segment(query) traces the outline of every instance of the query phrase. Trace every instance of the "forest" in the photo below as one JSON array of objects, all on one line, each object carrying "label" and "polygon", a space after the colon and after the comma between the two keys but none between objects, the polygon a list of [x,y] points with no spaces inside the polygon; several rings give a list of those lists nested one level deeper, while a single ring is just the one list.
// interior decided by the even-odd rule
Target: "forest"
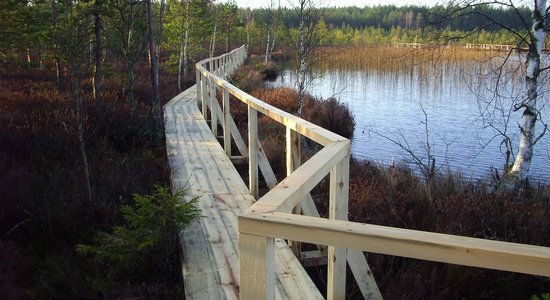
[{"label": "forest", "polygon": [[[194,83],[194,63],[246,44],[250,56],[277,55],[282,59],[294,56],[296,38],[299,34],[299,20],[293,8],[270,7],[252,10],[238,7],[233,1],[217,2],[203,0],[1,0],[0,5],[0,198],[0,293],[4,299],[159,298],[183,299],[176,235],[180,228],[201,214],[191,207],[177,204],[178,197],[194,198],[180,190],[173,196],[169,188],[170,172],[167,165],[163,130],[162,105]],[[486,15],[520,32],[525,28],[517,14],[530,19],[530,8],[520,7],[519,12],[490,6],[472,7],[465,18],[445,20],[455,6],[424,7],[418,6],[368,6],[363,8],[353,7],[314,8],[316,20],[312,33],[319,39],[317,47],[380,46],[401,42],[426,43],[521,44],[515,35],[487,21]],[[405,195],[417,194],[420,202],[411,201],[380,222],[399,223],[415,214],[429,215],[426,198],[446,197],[452,200],[443,204],[434,200],[433,212],[445,215],[435,227],[446,222],[449,231],[460,227],[461,220],[448,221],[450,211],[460,211],[464,222],[477,222],[466,211],[492,210],[489,205],[494,198],[485,185],[474,186],[445,177],[437,179],[439,186],[425,193],[429,187],[407,169],[400,176],[366,162],[357,162],[351,169],[361,175],[355,178],[352,187],[371,186],[370,194],[379,196],[377,203],[367,202],[366,196],[356,190],[352,206],[359,220],[377,218],[366,213],[363,201],[379,210],[388,209],[387,197],[406,201]],[[508,237],[522,241],[548,242],[548,206],[547,187],[539,186],[526,191],[537,205],[516,202],[518,195],[511,195],[499,204],[486,221],[492,223]],[[416,273],[416,263],[388,260],[375,256],[375,264],[379,269],[399,273],[401,268],[410,271],[399,274],[401,287],[420,289],[420,283],[443,272],[450,273],[443,280],[453,280],[460,269],[434,269],[423,264]],[[544,283],[522,277],[514,287],[530,287],[544,292]],[[442,288],[437,292],[421,290],[417,295],[450,295]],[[518,211],[536,217],[513,219],[513,213]],[[515,227],[529,237],[521,237],[507,226]],[[456,197],[465,197],[470,206],[463,206]],[[490,272],[481,272],[482,277],[496,277]],[[484,231],[484,225],[475,225],[473,230]],[[257,60],[249,71],[262,63]],[[382,285],[390,285],[384,276]],[[541,231],[530,232],[534,226]],[[241,79],[243,85],[251,83]]]}]

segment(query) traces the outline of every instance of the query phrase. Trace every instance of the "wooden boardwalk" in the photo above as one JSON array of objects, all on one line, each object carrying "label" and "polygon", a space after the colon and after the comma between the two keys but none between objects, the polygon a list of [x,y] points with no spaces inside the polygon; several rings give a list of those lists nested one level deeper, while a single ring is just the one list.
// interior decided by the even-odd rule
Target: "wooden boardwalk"
[{"label": "wooden boardwalk", "polygon": [[[204,217],[192,224],[181,236],[181,247],[183,255],[183,271],[186,299],[239,299],[239,283],[238,238],[237,217],[254,203],[254,199],[223,149],[212,133],[197,105],[197,90],[194,86],[176,97],[165,106],[166,142],[169,161],[172,172],[173,189],[188,188],[191,194],[200,197],[199,206]],[[277,287],[275,296],[279,299],[324,299],[314,284],[284,241],[279,239],[275,241],[276,283]]]}]

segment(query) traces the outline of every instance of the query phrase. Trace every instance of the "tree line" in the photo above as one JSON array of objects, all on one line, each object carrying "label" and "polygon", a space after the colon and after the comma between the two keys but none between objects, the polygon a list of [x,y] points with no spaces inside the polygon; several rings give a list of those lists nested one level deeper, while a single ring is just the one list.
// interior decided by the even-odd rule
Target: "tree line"
[{"label": "tree line", "polygon": [[[3,64],[43,68],[46,62],[63,63],[64,49],[60,46],[70,39],[75,39],[74,32],[80,27],[80,46],[90,67],[94,61],[105,60],[108,56],[112,61],[125,62],[129,84],[131,90],[131,70],[136,61],[146,55],[146,5],[148,1],[102,0],[77,1],[73,0],[4,0],[0,5],[0,59]],[[161,62],[173,71],[180,72],[180,82],[189,72],[189,62],[244,44],[255,51],[264,53],[267,48],[275,48],[275,40],[281,47],[291,42],[289,31],[299,29],[299,16],[292,7],[277,7],[271,2],[265,8],[253,9],[238,8],[233,1],[217,3],[207,0],[162,0],[152,2],[152,30],[158,58],[167,57]],[[429,42],[442,35],[451,36],[467,36],[466,43],[514,43],[514,37],[495,23],[506,24],[511,30],[521,30],[526,27],[522,22],[531,18],[530,8],[523,6],[515,9],[484,5],[470,7],[464,17],[442,22],[442,17],[457,8],[453,6],[406,6],[381,5],[370,7],[339,7],[325,8],[313,7],[320,19],[317,26],[325,45],[355,45],[400,42]],[[100,83],[94,87],[101,90]],[[475,30],[475,35],[466,33]],[[100,79],[96,73],[96,82]]]}]

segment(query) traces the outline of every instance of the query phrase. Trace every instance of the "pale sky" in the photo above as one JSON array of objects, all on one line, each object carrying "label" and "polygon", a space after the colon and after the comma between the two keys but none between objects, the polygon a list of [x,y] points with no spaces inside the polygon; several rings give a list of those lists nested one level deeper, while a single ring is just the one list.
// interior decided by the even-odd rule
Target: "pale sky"
[{"label": "pale sky", "polygon": [[[381,0],[321,0],[318,2],[322,2],[323,6],[328,6],[330,7],[335,6],[339,7],[350,6],[355,6],[359,7],[381,5],[389,5],[391,4],[399,6],[408,5],[417,5],[421,6],[423,5],[432,6],[438,3],[444,3],[444,0],[385,0],[387,1]],[[267,8],[269,4],[270,0],[236,0],[238,7],[244,8],[248,7],[253,8],[260,8],[262,7]],[[292,3],[293,0],[280,0],[282,6],[288,6],[289,1]],[[277,4],[279,0],[274,0]],[[225,2],[224,0],[220,2]]]}]

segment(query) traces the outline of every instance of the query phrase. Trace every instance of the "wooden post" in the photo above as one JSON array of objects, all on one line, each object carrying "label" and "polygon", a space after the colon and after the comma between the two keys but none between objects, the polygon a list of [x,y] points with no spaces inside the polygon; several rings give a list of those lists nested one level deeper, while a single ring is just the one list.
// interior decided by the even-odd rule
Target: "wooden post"
[{"label": "wooden post", "polygon": [[[349,183],[349,147],[348,153],[345,158],[332,169],[330,173],[330,185],[329,208],[329,219],[334,220],[348,220],[348,205]],[[346,274],[347,248],[328,246],[328,268],[327,291],[327,299],[345,299]]]},{"label": "wooden post", "polygon": [[231,157],[231,137],[230,120],[231,116],[230,109],[230,100],[229,93],[226,89],[222,88],[223,92],[223,99],[222,97],[223,105],[223,126],[224,144],[224,148],[227,155],[227,156]]},{"label": "wooden post", "polygon": [[[301,153],[300,136],[297,132],[293,130],[288,126],[286,128],[286,164],[287,176],[291,174],[296,169],[301,165]],[[301,258],[301,243],[298,241],[288,241],[288,243],[296,257],[299,259]],[[298,204],[293,208],[292,213],[295,214],[301,214],[301,204]]]},{"label": "wooden post", "polygon": [[200,94],[202,105],[202,113],[205,120],[208,120],[207,111],[207,100],[206,96],[207,92],[207,78],[201,74],[201,90]]},{"label": "wooden post", "polygon": [[255,199],[258,199],[259,195],[258,178],[258,149],[257,120],[257,111],[249,105],[248,108],[248,126],[249,134],[248,139],[249,143],[248,147],[249,153],[249,188],[250,192]]},{"label": "wooden post", "polygon": [[275,299],[275,273],[274,250],[274,239],[265,237],[239,233],[239,257],[240,279],[240,299],[245,300],[268,299],[270,300]]},{"label": "wooden post", "polygon": [[218,123],[216,110],[215,108],[217,104],[216,91],[217,91],[216,84],[211,78],[210,83],[210,99],[211,119],[211,129],[214,136],[217,137],[217,127]]},{"label": "wooden post", "polygon": [[197,67],[196,69],[196,80],[197,98],[197,103],[198,107],[200,107],[201,97],[201,75]]}]

